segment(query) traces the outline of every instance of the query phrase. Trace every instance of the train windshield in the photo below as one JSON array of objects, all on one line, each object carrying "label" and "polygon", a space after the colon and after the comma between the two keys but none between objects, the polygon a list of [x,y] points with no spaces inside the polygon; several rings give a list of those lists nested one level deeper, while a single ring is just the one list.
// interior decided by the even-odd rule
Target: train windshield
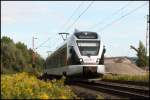
[{"label": "train windshield", "polygon": [[81,55],[86,56],[93,56],[98,55],[98,53],[100,45],[100,41],[77,41],[77,42]]}]

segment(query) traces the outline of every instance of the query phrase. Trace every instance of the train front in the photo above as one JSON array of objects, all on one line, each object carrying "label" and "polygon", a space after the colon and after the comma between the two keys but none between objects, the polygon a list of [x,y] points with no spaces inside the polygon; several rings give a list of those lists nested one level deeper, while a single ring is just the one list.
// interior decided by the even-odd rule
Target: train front
[{"label": "train front", "polygon": [[104,58],[105,49],[101,40],[98,34],[94,32],[76,32],[72,37],[71,41],[70,39],[69,51],[70,57],[69,61],[72,66],[71,65],[72,69],[70,72],[73,73],[78,73],[82,74],[86,76],[97,75],[103,75],[105,73]]}]

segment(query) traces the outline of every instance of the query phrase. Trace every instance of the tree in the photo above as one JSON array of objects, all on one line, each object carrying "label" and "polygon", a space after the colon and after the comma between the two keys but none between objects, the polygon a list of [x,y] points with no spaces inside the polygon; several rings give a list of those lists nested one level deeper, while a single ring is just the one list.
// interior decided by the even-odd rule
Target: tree
[{"label": "tree", "polygon": [[[19,42],[15,44],[13,41],[13,40],[8,37],[4,36],[3,38],[2,36],[1,43],[1,73],[14,73],[18,72],[27,71],[27,72],[32,70],[31,65],[32,67],[32,55],[33,51],[32,49],[28,49],[26,45],[23,43]],[[44,60],[40,55],[36,53],[37,56],[36,57],[35,63],[37,67],[35,69],[39,71],[43,69]]]},{"label": "tree", "polygon": [[140,47],[136,48],[135,47],[131,45],[131,47],[130,45],[131,49],[135,50],[137,52],[137,56],[138,58],[136,62],[136,64],[140,67],[144,67],[149,66],[149,57],[145,54],[147,54],[146,51],[146,49],[141,41],[139,41],[139,46]]},{"label": "tree", "polygon": [[3,36],[1,40],[1,44],[2,42],[5,43],[14,43],[13,40],[6,36]]},{"label": "tree", "polygon": [[18,50],[21,51],[23,56],[25,60],[26,65],[27,67],[30,62],[30,57],[27,47],[24,43],[23,43],[20,42],[16,43],[16,48],[20,49]]},{"label": "tree", "polygon": [[44,59],[37,53],[35,53],[36,57],[35,55],[36,59],[35,60],[35,64],[36,66],[38,71],[43,71],[44,67]]},{"label": "tree", "polygon": [[12,42],[7,43],[1,42],[1,61],[2,65],[1,63],[2,67],[1,65],[2,71],[1,69],[2,73],[10,73],[22,71],[25,64],[24,59],[21,52],[18,50]]}]

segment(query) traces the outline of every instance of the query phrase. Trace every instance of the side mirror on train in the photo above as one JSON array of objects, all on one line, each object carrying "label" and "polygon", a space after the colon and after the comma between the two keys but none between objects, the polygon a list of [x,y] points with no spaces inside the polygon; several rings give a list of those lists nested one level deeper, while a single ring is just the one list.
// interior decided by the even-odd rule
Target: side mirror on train
[{"label": "side mirror on train", "polygon": [[103,48],[103,53],[107,53],[106,52],[105,46],[103,46],[104,50]]},{"label": "side mirror on train", "polygon": [[69,52],[72,53],[73,49],[73,46],[70,46],[70,48]]}]

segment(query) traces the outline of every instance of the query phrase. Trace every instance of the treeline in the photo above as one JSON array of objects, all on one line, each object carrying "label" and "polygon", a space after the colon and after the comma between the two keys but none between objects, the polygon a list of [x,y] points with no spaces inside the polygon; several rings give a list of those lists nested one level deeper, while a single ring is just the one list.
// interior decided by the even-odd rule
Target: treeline
[{"label": "treeline", "polygon": [[[33,70],[32,65],[32,55],[33,51],[32,49],[28,49],[26,45],[25,44],[20,42],[14,43],[13,40],[8,37],[4,36],[1,39],[1,73],[9,73],[24,72],[22,71],[28,72]],[[36,57],[35,62],[35,66],[36,66],[34,70],[38,71],[42,71],[43,70],[44,62],[45,62],[43,58],[37,53],[35,52]]]}]

